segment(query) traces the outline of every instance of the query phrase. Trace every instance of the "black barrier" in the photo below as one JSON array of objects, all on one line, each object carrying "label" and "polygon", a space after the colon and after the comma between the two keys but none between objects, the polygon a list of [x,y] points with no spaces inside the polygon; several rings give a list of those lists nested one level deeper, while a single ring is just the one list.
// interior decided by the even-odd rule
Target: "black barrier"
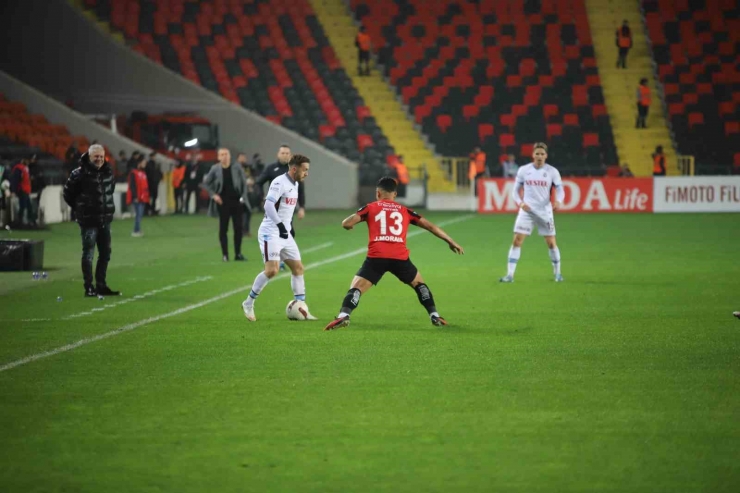
[{"label": "black barrier", "polygon": [[44,242],[42,240],[12,239],[14,240],[0,240],[0,271],[34,271],[43,269]]}]

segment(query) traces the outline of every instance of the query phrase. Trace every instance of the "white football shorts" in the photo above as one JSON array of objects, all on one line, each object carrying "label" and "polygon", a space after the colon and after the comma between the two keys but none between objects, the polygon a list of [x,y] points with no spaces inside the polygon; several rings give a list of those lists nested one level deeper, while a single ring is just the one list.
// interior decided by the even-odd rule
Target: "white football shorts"
[{"label": "white football shorts", "polygon": [[258,239],[263,261],[263,263],[267,261],[301,260],[300,252],[294,238],[290,235],[287,239],[283,239],[278,236],[274,236],[260,235]]},{"label": "white football shorts", "polygon": [[556,236],[554,217],[552,211],[534,211],[528,212],[520,209],[517,216],[514,228],[514,232],[520,234],[531,235],[536,226],[539,236]]}]

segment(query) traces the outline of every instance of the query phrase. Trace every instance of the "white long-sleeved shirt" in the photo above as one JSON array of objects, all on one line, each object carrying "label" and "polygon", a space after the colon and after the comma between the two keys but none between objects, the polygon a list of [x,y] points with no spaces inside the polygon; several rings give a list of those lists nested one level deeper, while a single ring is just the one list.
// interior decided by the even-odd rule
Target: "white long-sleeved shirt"
[{"label": "white long-sleeved shirt", "polygon": [[[536,211],[542,211],[546,210],[551,211],[552,207],[551,202],[551,188],[555,186],[556,194],[556,201],[561,202],[564,200],[564,191],[560,174],[557,169],[548,164],[544,164],[540,169],[536,168],[532,162],[519,168],[512,192],[515,203],[520,206],[522,202],[526,203],[531,208]],[[524,189],[523,197],[520,196],[520,189]]]},{"label": "white long-sleeved shirt", "polygon": [[281,221],[288,231],[290,230],[294,211],[296,207],[298,198],[298,183],[292,180],[287,173],[276,177],[272,182],[265,200],[265,216],[260,225],[258,233],[260,237],[265,236],[273,237],[278,236],[279,232],[277,225]]}]

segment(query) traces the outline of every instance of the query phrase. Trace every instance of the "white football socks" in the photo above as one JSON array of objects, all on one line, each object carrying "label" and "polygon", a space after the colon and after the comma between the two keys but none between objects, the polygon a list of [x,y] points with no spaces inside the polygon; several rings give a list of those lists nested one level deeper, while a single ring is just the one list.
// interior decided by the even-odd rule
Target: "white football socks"
[{"label": "white football socks", "polygon": [[509,251],[507,269],[507,275],[512,276],[513,278],[516,268],[517,264],[521,254],[521,247],[516,247],[512,246]]},{"label": "white football socks", "polygon": [[291,286],[294,296],[295,300],[305,301],[305,281],[303,275],[297,276],[292,274],[291,279]]},{"label": "white football socks", "polygon": [[247,306],[253,306],[255,300],[270,280],[264,272],[260,272],[256,277],[254,281],[249,295],[246,301]]},{"label": "white football socks", "polygon": [[553,272],[555,276],[561,273],[560,254],[559,248],[557,246],[549,250],[549,253],[553,268]]}]

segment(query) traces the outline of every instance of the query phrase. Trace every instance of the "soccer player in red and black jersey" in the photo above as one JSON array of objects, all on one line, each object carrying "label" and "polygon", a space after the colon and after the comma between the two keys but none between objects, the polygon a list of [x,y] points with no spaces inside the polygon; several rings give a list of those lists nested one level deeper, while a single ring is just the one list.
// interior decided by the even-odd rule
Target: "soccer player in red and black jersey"
[{"label": "soccer player in red and black jersey", "polygon": [[408,227],[411,224],[425,229],[446,242],[454,253],[464,254],[463,248],[441,229],[412,210],[394,201],[397,194],[397,183],[393,178],[383,177],[378,182],[376,190],[376,201],[363,207],[342,222],[344,229],[351,230],[357,224],[364,221],[368,223],[369,241],[367,257],[352,281],[351,287],[343,301],[340,314],[323,329],[330,330],[349,326],[351,313],[358,306],[361,295],[378,283],[386,272],[390,272],[402,282],[411,286],[416,292],[419,300],[429,314],[432,324],[442,326],[448,324],[437,311],[432,294],[415,265],[411,262],[406,242]]}]

